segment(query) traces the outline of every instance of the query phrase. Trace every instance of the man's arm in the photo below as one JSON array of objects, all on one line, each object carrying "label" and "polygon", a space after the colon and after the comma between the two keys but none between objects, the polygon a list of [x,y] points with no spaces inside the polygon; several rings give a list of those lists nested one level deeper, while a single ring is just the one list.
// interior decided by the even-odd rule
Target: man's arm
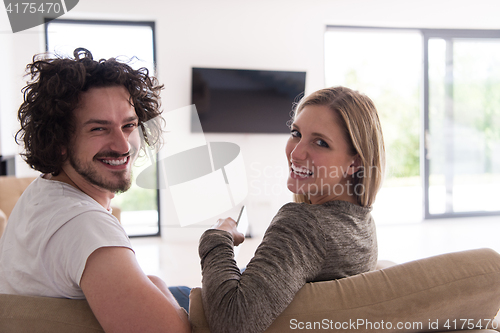
[{"label": "man's arm", "polygon": [[[106,332],[192,332],[186,313],[177,303],[166,287],[161,285],[158,278],[150,278],[144,274],[137,261],[134,254],[130,249],[122,247],[105,247],[97,250],[89,256],[80,283],[82,289],[92,310],[100,324]],[[160,284],[160,288],[155,284]]]}]

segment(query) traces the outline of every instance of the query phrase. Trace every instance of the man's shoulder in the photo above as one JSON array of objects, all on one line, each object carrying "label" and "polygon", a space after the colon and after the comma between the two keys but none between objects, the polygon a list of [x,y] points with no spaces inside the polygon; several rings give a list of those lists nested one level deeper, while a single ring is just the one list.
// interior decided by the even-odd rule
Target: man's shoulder
[{"label": "man's shoulder", "polygon": [[63,223],[72,219],[82,214],[99,214],[104,217],[111,214],[95,201],[83,192],[68,184],[57,181],[49,180],[39,177],[27,188],[19,200],[10,217],[17,220],[36,221],[50,221],[55,224],[59,221]]},{"label": "man's shoulder", "polygon": [[39,177],[25,190],[26,194],[30,199],[28,203],[35,203],[35,205],[39,205],[57,208],[73,208],[73,206],[95,207],[99,207],[103,210],[105,209],[89,196],[80,190],[70,185],[60,181],[44,179],[43,177]]}]

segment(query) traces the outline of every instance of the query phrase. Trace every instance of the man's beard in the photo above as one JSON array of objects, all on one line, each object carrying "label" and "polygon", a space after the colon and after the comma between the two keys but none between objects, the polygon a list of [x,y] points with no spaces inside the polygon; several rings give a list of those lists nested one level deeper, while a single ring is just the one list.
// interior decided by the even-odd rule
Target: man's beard
[{"label": "man's beard", "polygon": [[[114,171],[113,179],[107,179],[96,169],[92,163],[100,163],[94,155],[93,162],[85,163],[77,159],[69,150],[68,156],[70,164],[75,170],[80,175],[88,182],[96,186],[114,193],[121,193],[127,191],[131,186],[131,174],[127,178],[127,170],[122,170]],[[124,156],[130,155],[131,161],[128,161],[130,164],[133,160],[134,152],[131,151],[130,154],[121,155],[114,152],[104,152],[97,155],[116,158],[126,157]]]}]

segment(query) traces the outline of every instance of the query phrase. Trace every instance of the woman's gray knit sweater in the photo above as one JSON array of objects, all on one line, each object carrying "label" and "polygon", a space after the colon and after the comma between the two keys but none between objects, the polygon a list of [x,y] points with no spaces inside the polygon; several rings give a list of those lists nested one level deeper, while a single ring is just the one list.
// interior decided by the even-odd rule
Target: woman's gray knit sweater
[{"label": "woman's gray knit sweater", "polygon": [[307,282],[337,279],[365,272],[374,269],[377,261],[377,247],[375,226],[370,213],[371,208],[366,208],[343,201],[332,201],[321,205],[291,203],[284,205],[273,219],[253,257],[242,274],[233,259],[233,240],[230,233],[213,229],[207,230],[201,237],[199,247],[202,270],[202,296],[204,308],[211,331],[215,333],[233,332],[246,333],[263,332],[289,304],[302,286]]}]

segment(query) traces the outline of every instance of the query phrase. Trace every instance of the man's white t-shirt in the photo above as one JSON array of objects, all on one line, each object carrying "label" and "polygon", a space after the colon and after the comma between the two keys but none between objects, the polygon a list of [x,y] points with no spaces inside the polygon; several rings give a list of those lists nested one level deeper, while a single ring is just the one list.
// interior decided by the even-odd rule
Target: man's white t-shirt
[{"label": "man's white t-shirt", "polygon": [[79,284],[88,258],[96,249],[103,247],[126,247],[132,249],[130,241],[124,229],[113,215],[88,195],[66,183],[44,179],[41,175],[25,190],[10,215],[6,229],[0,241],[0,293],[37,296],[59,297],[77,299],[85,298]]}]

